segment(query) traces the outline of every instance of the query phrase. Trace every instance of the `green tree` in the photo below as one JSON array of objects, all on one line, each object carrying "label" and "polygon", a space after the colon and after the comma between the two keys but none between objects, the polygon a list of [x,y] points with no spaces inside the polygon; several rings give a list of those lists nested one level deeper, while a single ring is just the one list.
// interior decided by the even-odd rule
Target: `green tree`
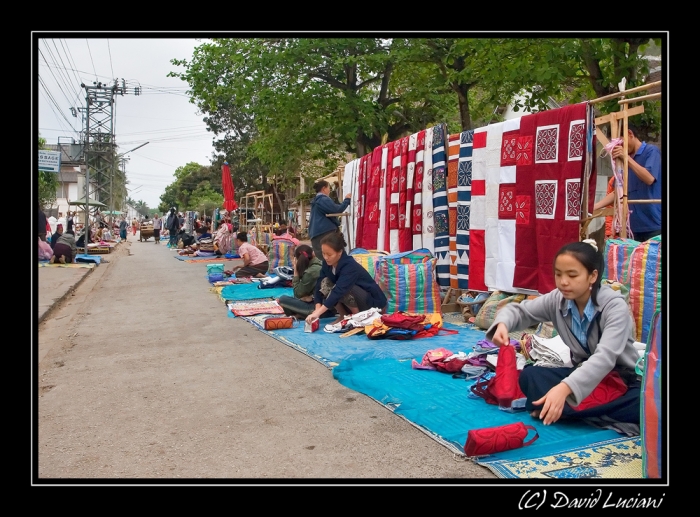
[{"label": "green tree", "polygon": [[215,39],[196,48],[192,60],[172,60],[172,64],[186,68],[182,73],[171,72],[171,76],[179,77],[189,84],[193,102],[205,113],[212,114],[224,104],[231,111],[244,111],[254,116],[257,132],[251,141],[248,151],[269,168],[269,173],[278,176],[295,176],[302,162],[322,161],[326,171],[333,170],[346,152],[362,156],[381,143],[421,129],[426,120],[434,121],[439,110],[431,103],[412,96],[408,104],[402,96],[406,90],[394,86],[392,75],[400,46],[392,41],[376,38],[259,38],[233,39]]}]

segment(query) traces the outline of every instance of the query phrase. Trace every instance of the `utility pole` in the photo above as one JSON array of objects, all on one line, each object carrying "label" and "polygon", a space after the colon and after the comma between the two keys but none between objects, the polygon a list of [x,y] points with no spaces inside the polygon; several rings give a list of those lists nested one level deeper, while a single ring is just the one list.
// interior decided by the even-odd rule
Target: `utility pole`
[{"label": "utility pole", "polygon": [[[84,121],[83,144],[85,155],[86,168],[85,191],[85,229],[89,228],[90,178],[91,167],[95,175],[97,185],[95,190],[110,195],[110,205],[113,206],[113,189],[116,160],[115,152],[116,146],[114,131],[114,116],[115,96],[130,93],[123,78],[120,85],[116,79],[111,86],[101,82],[95,82],[91,85],[81,84],[86,92],[86,108],[78,108],[85,113]],[[134,87],[133,94],[140,95],[140,87]]]}]

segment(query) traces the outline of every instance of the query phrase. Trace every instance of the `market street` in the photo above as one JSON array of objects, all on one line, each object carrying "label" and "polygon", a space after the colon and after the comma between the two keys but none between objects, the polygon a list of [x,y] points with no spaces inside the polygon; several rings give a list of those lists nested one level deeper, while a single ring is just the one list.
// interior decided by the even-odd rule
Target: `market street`
[{"label": "market street", "polygon": [[371,399],[339,384],[324,365],[268,336],[240,318],[228,318],[226,308],[206,279],[206,263],[189,263],[173,259],[174,250],[129,235],[129,243],[120,243],[72,294],[39,325],[38,414],[38,479],[123,479],[156,481],[171,478],[239,482],[247,478],[306,483],[320,478],[329,484],[341,479],[462,478],[496,478],[489,470],[457,456],[420,430]]}]

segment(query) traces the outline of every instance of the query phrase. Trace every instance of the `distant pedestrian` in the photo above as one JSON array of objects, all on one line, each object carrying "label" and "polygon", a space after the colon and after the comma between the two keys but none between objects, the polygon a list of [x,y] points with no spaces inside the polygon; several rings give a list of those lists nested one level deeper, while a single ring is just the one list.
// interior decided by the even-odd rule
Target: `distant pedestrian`
[{"label": "distant pedestrian", "polygon": [[162,225],[162,221],[157,213],[155,215],[154,213],[153,224],[153,233],[156,244],[160,242],[160,233]]},{"label": "distant pedestrian", "polygon": [[170,211],[170,212],[166,222],[166,226],[169,232],[169,246],[172,248],[176,248],[178,243],[177,241],[180,228],[180,220],[176,211],[174,207]]},{"label": "distant pedestrian", "polygon": [[127,239],[127,232],[128,222],[127,224],[126,218],[121,218],[119,225],[120,239],[124,241],[128,240]]},{"label": "distant pedestrian", "polygon": [[138,221],[137,220],[135,216],[132,221],[132,231],[134,236],[136,235],[139,225]]},{"label": "distant pedestrian", "polygon": [[73,212],[69,211],[67,215],[66,226],[66,232],[75,230],[74,225],[74,216],[75,212]]}]

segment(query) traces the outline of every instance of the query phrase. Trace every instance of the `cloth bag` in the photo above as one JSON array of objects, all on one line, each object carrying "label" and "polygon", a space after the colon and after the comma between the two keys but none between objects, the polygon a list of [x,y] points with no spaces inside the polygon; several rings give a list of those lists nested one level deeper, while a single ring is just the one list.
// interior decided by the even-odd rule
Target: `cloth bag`
[{"label": "cloth bag", "polygon": [[[522,422],[493,427],[469,430],[464,448],[465,455],[470,457],[479,456],[485,456],[496,453],[514,449],[529,445],[538,439],[539,435],[535,427],[531,425],[527,425]],[[534,436],[527,441],[524,441],[530,431],[535,431]]]},{"label": "cloth bag", "polygon": [[272,317],[264,320],[264,329],[268,331],[278,330],[283,329],[290,329],[294,327],[297,320],[293,317]]},{"label": "cloth bag", "polygon": [[481,379],[474,383],[470,388],[474,394],[484,399],[487,403],[500,406],[498,407],[511,408],[512,402],[518,399],[526,398],[519,386],[518,380],[520,372],[517,368],[517,363],[515,347],[511,345],[504,345],[499,348],[495,375],[488,379]]}]

